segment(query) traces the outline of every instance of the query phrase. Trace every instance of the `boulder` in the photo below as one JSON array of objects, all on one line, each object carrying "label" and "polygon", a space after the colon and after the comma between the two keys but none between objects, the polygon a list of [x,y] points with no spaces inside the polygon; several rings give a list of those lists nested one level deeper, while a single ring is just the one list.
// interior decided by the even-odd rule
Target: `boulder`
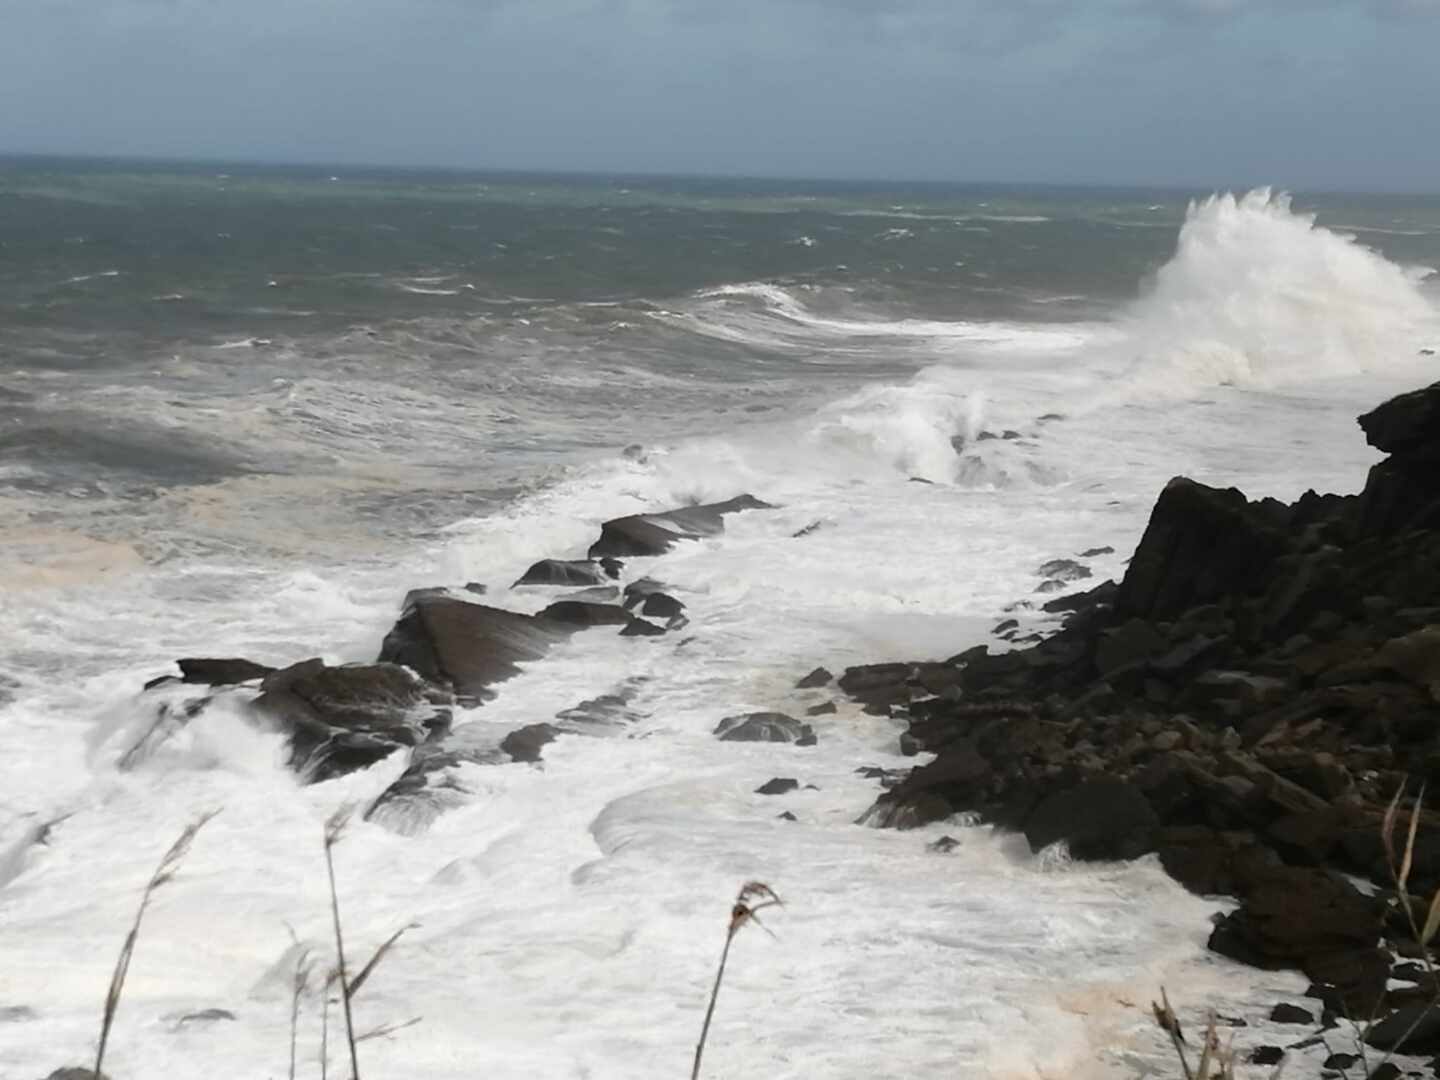
[{"label": "boulder", "polygon": [[1132,859],[1154,849],[1159,820],[1149,802],[1133,784],[1113,777],[1097,777],[1048,796],[1038,804],[1025,822],[1024,832],[1032,850],[1038,851],[1058,841],[1065,841],[1072,857],[1084,860]]},{"label": "boulder", "polygon": [[515,586],[542,585],[569,586],[590,586],[604,584],[608,578],[614,578],[618,574],[610,573],[596,560],[564,560],[544,559],[534,564],[515,582]]},{"label": "boulder", "polygon": [[723,741],[767,742],[792,743],[802,746],[814,745],[816,740],[812,727],[779,712],[756,712],[728,717],[721,720],[713,733]]},{"label": "boulder", "polygon": [[676,542],[720,535],[724,529],[724,516],[749,509],[772,509],[772,505],[746,494],[723,502],[692,506],[661,513],[630,515],[602,523],[601,537],[589,548],[588,556],[593,559],[606,556],[621,557],[654,556],[669,550]]},{"label": "boulder", "polygon": [[796,684],[796,689],[811,689],[825,686],[832,682],[834,677],[825,667],[818,667],[799,680]]},{"label": "boulder", "polygon": [[541,759],[543,747],[553,741],[559,733],[559,729],[549,723],[539,723],[525,726],[509,733],[501,741],[500,748],[516,762],[537,762]]},{"label": "boulder", "polygon": [[368,766],[403,747],[408,748],[443,737],[450,725],[449,698],[404,667],[388,663],[331,667],[314,658],[272,673],[263,680],[259,697],[253,702],[252,709],[290,737],[292,766],[309,780],[320,781]]},{"label": "boulder", "polygon": [[1381,1050],[1402,1052],[1407,1055],[1430,1055],[1440,1052],[1440,1009],[1431,1004],[1414,1004],[1399,1008],[1371,1027],[1365,1037],[1366,1044]]},{"label": "boulder", "polygon": [[541,658],[561,635],[563,628],[553,622],[445,595],[412,595],[400,619],[385,638],[379,657],[381,662],[403,664],[430,681],[451,686],[459,698],[471,704],[493,695],[490,687],[519,673],[521,664]]},{"label": "boulder", "polygon": [[792,778],[774,778],[754,790],[756,794],[770,796],[783,794],[799,789],[799,781]]},{"label": "boulder", "polygon": [[97,1074],[92,1067],[83,1067],[73,1066],[57,1069],[47,1076],[44,1080],[109,1080],[108,1075],[103,1073]]},{"label": "boulder", "polygon": [[1299,1006],[1287,1003],[1279,1003],[1272,1010],[1269,1018],[1273,1023],[1306,1025],[1314,1023],[1314,1015],[1309,1011]]},{"label": "boulder", "polygon": [[676,619],[682,617],[685,610],[685,605],[674,597],[662,592],[654,592],[645,597],[640,609],[641,615],[655,618]]}]

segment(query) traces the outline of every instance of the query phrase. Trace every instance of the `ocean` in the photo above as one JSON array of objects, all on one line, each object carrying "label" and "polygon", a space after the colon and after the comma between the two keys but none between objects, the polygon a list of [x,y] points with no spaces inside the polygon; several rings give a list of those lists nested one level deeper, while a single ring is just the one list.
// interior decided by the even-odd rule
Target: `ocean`
[{"label": "ocean", "polygon": [[[1308,490],[1355,492],[1375,460],[1353,418],[1390,395],[1440,378],[1440,197],[591,177],[26,159],[0,162],[0,997],[0,1079],[31,1080],[91,1055],[107,980],[145,879],[185,823],[220,809],[151,908],[107,1055],[111,1075],[288,1076],[290,975],[300,942],[322,955],[330,926],[321,827],[336,807],[374,799],[405,767],[399,756],[338,780],[303,786],[285,766],[285,747],[232,709],[211,708],[135,769],[119,761],[154,714],[140,687],[182,656],[244,656],[264,663],[372,661],[409,588],[480,583],[493,604],[533,613],[558,592],[510,585],[536,559],[580,557],[606,518],[749,493],[777,507],[730,516],[725,533],[628,566],[670,584],[691,623],[660,639],[582,632],[456,721],[481,744],[607,693],[628,697],[626,724],[548,745],[541,764],[466,765],[461,805],[415,828],[356,821],[334,855],[348,938],[361,956],[413,922],[355,1001],[360,1028],[420,1022],[360,1045],[370,1077],[645,1078],[686,1074],[737,887],[761,879],[786,901],[736,941],[706,1052],[707,1076],[1167,1076],[1166,1045],[1147,1014],[1161,984],[1195,1016],[1212,1004],[1266,1032],[1261,1004],[1304,988],[1298,975],[1247,970],[1205,953],[1208,916],[1226,905],[1185,894],[1155,863],[1081,864],[960,820],[900,833],[855,824],[881,789],[857,768],[904,768],[899,721],[839,700],[811,748],[717,742],[720,718],[756,709],[799,714],[838,695],[794,686],[811,668],[951,655],[994,638],[1002,618],[1043,633],[1040,564],[1084,552],[1095,581],[1121,576],[1161,485],[1174,474],[1289,500]],[[319,1006],[313,994],[301,1009],[299,1074],[318,1075]],[[800,780],[788,796],[754,793],[775,776]],[[234,1019],[184,1021],[208,1008]]]}]

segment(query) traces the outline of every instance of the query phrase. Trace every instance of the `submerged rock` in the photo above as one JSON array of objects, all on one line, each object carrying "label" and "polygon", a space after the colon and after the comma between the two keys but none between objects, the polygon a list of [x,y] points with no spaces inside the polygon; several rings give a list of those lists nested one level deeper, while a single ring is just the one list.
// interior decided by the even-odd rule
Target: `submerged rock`
[{"label": "submerged rock", "polygon": [[576,586],[600,585],[618,576],[618,565],[608,559],[609,566],[603,566],[599,560],[566,560],[544,559],[534,564],[515,582],[515,586],[543,585]]},{"label": "submerged rock", "polygon": [[799,789],[799,781],[793,778],[774,778],[754,790],[756,794],[770,796],[783,794]]},{"label": "submerged rock", "polygon": [[812,727],[779,712],[757,712],[724,718],[713,732],[723,741],[738,741],[792,743],[802,746],[814,745],[817,741]]}]

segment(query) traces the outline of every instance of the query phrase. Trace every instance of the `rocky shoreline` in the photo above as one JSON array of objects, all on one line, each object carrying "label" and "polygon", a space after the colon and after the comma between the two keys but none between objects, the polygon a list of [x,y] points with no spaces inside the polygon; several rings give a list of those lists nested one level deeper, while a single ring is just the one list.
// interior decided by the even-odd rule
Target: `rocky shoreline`
[{"label": "rocky shoreline", "polygon": [[[1248,965],[1304,972],[1312,1005],[1284,1005],[1291,1020],[1333,1027],[1345,1017],[1389,1016],[1369,1032],[1370,1045],[1414,1055],[1440,1054],[1440,1011],[1430,1010],[1436,994],[1393,888],[1380,828],[1388,804],[1403,787],[1407,809],[1423,782],[1440,780],[1440,384],[1393,399],[1359,419],[1367,440],[1386,454],[1358,496],[1307,494],[1290,506],[1176,478],[1163,490],[1123,580],[1060,596],[1090,571],[1070,558],[1046,563],[1037,613],[1061,620],[1056,632],[1016,640],[1020,620],[1007,618],[994,633],[1020,646],[995,654],[983,645],[946,660],[854,666],[833,683],[866,711],[902,722],[901,752],[935,756],[906,775],[872,770],[884,790],[861,823],[906,829],[963,814],[1024,834],[1035,851],[1063,841],[1073,858],[1107,860],[1156,854],[1169,874],[1197,895],[1234,897],[1240,906],[1215,922],[1209,948]],[[146,686],[154,720],[118,761],[131,766],[218,699],[236,700],[255,721],[288,736],[294,769],[319,782],[404,752],[409,766],[366,813],[394,827],[414,828],[465,796],[459,768],[468,763],[537,760],[554,737],[624,725],[637,687],[628,686],[507,734],[497,745],[476,745],[450,726],[453,707],[481,705],[506,680],[570,635],[595,628],[641,639],[686,627],[685,605],[648,577],[626,581],[625,559],[661,554],[677,542],[718,535],[731,514],[770,508],[744,494],[726,502],[609,520],[583,558],[541,558],[513,587],[561,591],[534,616],[491,605],[480,586],[411,591],[373,664],[335,666],[313,658],[279,669],[239,659],[189,659]],[[1423,914],[1440,883],[1440,816],[1423,811],[1416,836],[1408,899]],[[717,738],[811,744],[813,726],[777,712],[724,717]],[[820,669],[798,681],[799,690],[829,686],[832,676]],[[815,716],[836,711],[827,701],[809,710]]]},{"label": "rocky shoreline", "polygon": [[[1046,611],[1067,613],[1061,630],[1028,647],[995,654],[982,645],[946,661],[852,667],[838,685],[868,710],[905,720],[904,748],[936,755],[882,794],[863,821],[905,829],[963,813],[1024,834],[1034,851],[1063,840],[1074,859],[1129,859],[1154,852],[1170,875],[1195,894],[1237,898],[1238,909],[1216,920],[1209,949],[1257,968],[1298,970],[1310,978],[1311,1006],[1284,1008],[1324,1029],[1350,1018],[1380,1017],[1366,1039],[1376,1049],[1430,1057],[1440,1051],[1438,995],[1395,890],[1381,831],[1387,806],[1402,788],[1402,824],[1423,784],[1440,788],[1440,383],[1387,402],[1358,420],[1369,443],[1390,456],[1373,468],[1359,496],[1307,494],[1290,506],[1176,478],[1163,489],[1123,580],[1044,604]],[[1421,810],[1407,889],[1421,923],[1440,882],[1440,815]],[[1267,1046],[1255,1060],[1276,1059],[1280,1049]]]}]

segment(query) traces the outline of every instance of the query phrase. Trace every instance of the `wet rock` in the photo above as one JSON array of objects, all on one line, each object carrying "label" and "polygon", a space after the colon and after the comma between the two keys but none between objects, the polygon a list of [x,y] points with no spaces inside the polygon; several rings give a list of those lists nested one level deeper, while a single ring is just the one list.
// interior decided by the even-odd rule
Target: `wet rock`
[{"label": "wet rock", "polygon": [[98,1077],[92,1067],[83,1067],[73,1066],[58,1069],[47,1076],[44,1080],[109,1080],[108,1075],[101,1072]]},{"label": "wet rock", "polygon": [[551,604],[538,613],[536,619],[555,624],[562,628],[573,628],[580,629],[598,626],[616,625],[627,626],[632,620],[632,616],[620,605],[571,600],[562,600]]},{"label": "wet rock", "polygon": [[685,605],[674,597],[662,592],[654,592],[647,596],[644,600],[640,610],[641,615],[654,618],[673,619],[680,618],[685,610]]},{"label": "wet rock", "polygon": [[1269,1017],[1272,1022],[1286,1024],[1299,1024],[1306,1025],[1314,1023],[1314,1017],[1312,1013],[1305,1009],[1289,1003],[1280,1003],[1273,1008]]},{"label": "wet rock", "polygon": [[402,666],[388,663],[331,667],[314,658],[272,673],[261,682],[261,695],[252,703],[255,712],[290,737],[292,766],[310,780],[320,781],[368,766],[396,751],[440,738],[448,731],[451,718],[448,697]]},{"label": "wet rock", "polygon": [[1079,558],[1091,558],[1114,553],[1115,549],[1110,546],[1102,546],[1088,549],[1080,553]]},{"label": "wet rock", "polygon": [[811,717],[823,715],[832,715],[838,713],[838,709],[835,702],[831,701],[815,705],[806,709],[806,715]]},{"label": "wet rock", "polygon": [[799,781],[793,778],[773,778],[754,790],[756,794],[770,796],[783,794],[799,789]]},{"label": "wet rock", "polygon": [[564,560],[544,559],[532,565],[513,585],[518,586],[540,585],[553,586],[587,586],[600,585],[617,575],[607,573],[597,560]]},{"label": "wet rock", "polygon": [[782,820],[790,822],[797,822],[798,818],[791,811],[785,811],[776,816],[778,820]]},{"label": "wet rock", "polygon": [[591,559],[605,556],[630,557],[657,555],[669,550],[677,541],[698,539],[718,535],[724,531],[724,517],[729,514],[751,509],[772,509],[771,505],[747,494],[719,503],[700,505],[654,514],[630,515],[603,523],[601,536],[590,548],[588,554]]},{"label": "wet rock", "polygon": [[208,1024],[225,1021],[234,1021],[238,1018],[233,1012],[222,1008],[208,1008],[179,1016],[174,1023],[176,1027],[182,1027],[188,1024]]},{"label": "wet rock", "polygon": [[655,624],[639,618],[632,618],[619,633],[621,637],[637,637],[662,636],[666,633],[666,629]]},{"label": "wet rock", "polygon": [[1285,1056],[1283,1049],[1277,1046],[1269,1045],[1263,1045],[1253,1048],[1248,1060],[1253,1064],[1265,1066],[1278,1064]]},{"label": "wet rock", "polygon": [[241,658],[184,658],[177,661],[184,682],[214,686],[226,686],[239,684],[263,678],[276,669]]},{"label": "wet rock", "polygon": [[1337,1052],[1329,1055],[1321,1064],[1324,1069],[1342,1072],[1350,1069],[1361,1060],[1359,1054]]},{"label": "wet rock", "polygon": [[1026,821],[1024,831],[1032,850],[1038,851],[1058,841],[1065,841],[1072,857],[1084,860],[1133,859],[1153,849],[1160,822],[1149,802],[1133,784],[1111,777],[1099,777],[1051,795],[1041,801]]},{"label": "wet rock", "polygon": [[800,746],[814,745],[816,741],[813,730],[810,726],[784,714],[776,712],[757,712],[727,717],[721,720],[714,733],[722,741],[793,743]]},{"label": "wet rock", "polygon": [[366,810],[363,818],[403,835],[417,835],[431,825],[440,815],[465,804],[473,795],[462,779],[464,766],[474,765],[497,765],[508,759],[498,747],[473,745],[466,740],[457,737],[438,744],[427,744],[416,749],[407,768]]},{"label": "wet rock", "polygon": [[383,643],[379,661],[406,665],[429,681],[451,686],[461,699],[471,703],[493,696],[490,688],[518,674],[522,663],[540,659],[562,635],[557,624],[530,616],[446,596],[414,595]]},{"label": "wet rock", "polygon": [[822,687],[831,683],[834,677],[825,667],[818,667],[798,681],[796,685],[796,689],[809,689]]},{"label": "wet rock", "polygon": [[623,589],[623,606],[628,610],[632,610],[643,603],[649,596],[658,593],[663,593],[670,587],[652,578],[645,577],[629,583]]},{"label": "wet rock", "polygon": [[30,1021],[38,1018],[38,1014],[28,1006],[0,1006],[0,1024],[7,1023],[16,1023]]},{"label": "wet rock", "polygon": [[532,763],[541,760],[543,747],[554,741],[560,730],[549,723],[538,723],[525,726],[509,733],[501,741],[500,748],[516,762]]},{"label": "wet rock", "polygon": [[1086,579],[1092,577],[1092,571],[1087,567],[1072,559],[1060,558],[1047,561],[1036,570],[1037,574],[1043,578],[1056,580],[1065,583]]},{"label": "wet rock", "polygon": [[947,854],[960,847],[960,842],[951,836],[945,835],[926,845],[926,851],[938,854]]}]

